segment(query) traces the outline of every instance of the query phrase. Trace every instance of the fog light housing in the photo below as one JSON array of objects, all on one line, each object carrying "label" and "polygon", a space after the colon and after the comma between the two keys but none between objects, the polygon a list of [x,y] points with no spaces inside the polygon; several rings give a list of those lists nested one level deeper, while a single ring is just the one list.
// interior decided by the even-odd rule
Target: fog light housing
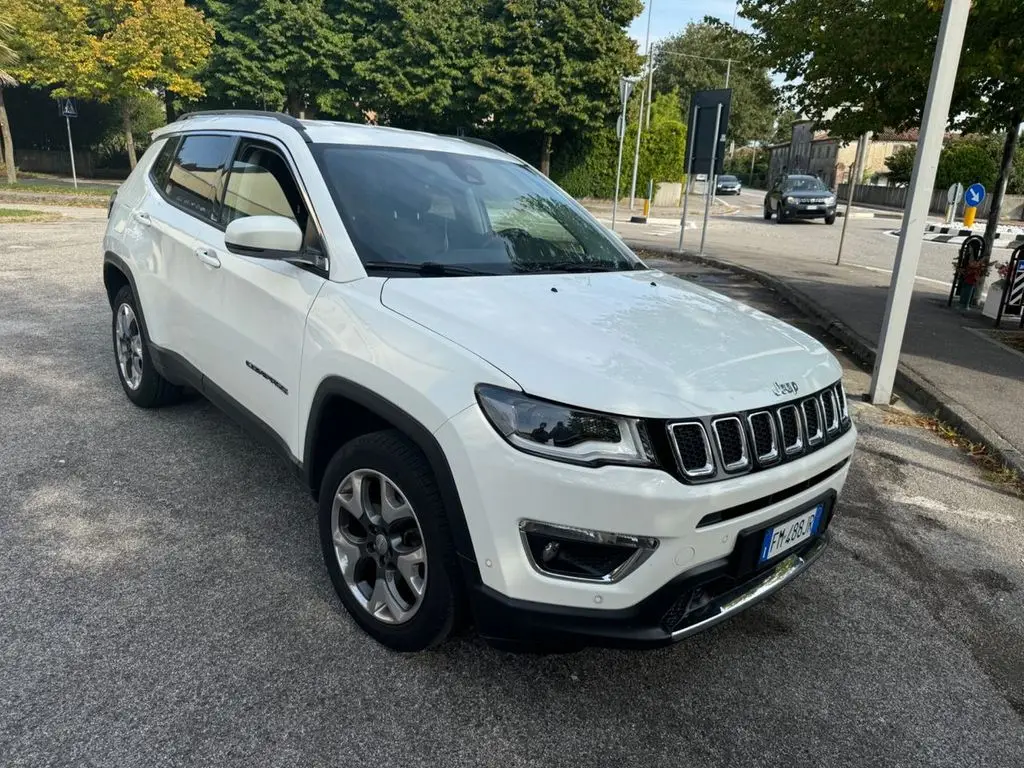
[{"label": "fog light housing", "polygon": [[524,520],[520,525],[520,535],[528,558],[535,571],[554,578],[602,583],[614,583],[626,577],[646,561],[658,546],[658,539],[597,531]]}]

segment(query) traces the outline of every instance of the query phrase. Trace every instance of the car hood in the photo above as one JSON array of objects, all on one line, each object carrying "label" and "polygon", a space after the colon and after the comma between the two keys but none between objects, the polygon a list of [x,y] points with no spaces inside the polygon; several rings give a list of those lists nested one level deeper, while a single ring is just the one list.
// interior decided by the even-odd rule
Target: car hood
[{"label": "car hood", "polygon": [[795,190],[782,193],[784,197],[793,197],[798,199],[813,198],[817,199],[830,197],[834,194],[829,190],[825,189],[826,190]]},{"label": "car hood", "polygon": [[832,355],[817,341],[785,323],[714,292],[657,271],[441,278],[391,278],[382,286],[381,301],[388,308],[472,351],[515,380],[528,394],[609,413],[654,418],[677,418],[752,409],[792,396],[773,394],[776,384],[795,383],[800,394],[822,388],[838,380],[842,371]]}]

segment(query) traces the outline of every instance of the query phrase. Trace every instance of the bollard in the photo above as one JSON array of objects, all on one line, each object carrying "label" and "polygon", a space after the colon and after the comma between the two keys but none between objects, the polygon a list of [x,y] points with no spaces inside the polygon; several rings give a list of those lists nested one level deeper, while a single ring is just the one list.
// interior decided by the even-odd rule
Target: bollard
[{"label": "bollard", "polygon": [[643,199],[643,209],[642,215],[632,216],[630,219],[630,223],[646,224],[648,222],[648,218],[650,207],[650,199]]},{"label": "bollard", "polygon": [[964,227],[969,229],[973,227],[975,221],[977,209],[975,206],[970,206],[965,208],[964,212],[963,223]]}]

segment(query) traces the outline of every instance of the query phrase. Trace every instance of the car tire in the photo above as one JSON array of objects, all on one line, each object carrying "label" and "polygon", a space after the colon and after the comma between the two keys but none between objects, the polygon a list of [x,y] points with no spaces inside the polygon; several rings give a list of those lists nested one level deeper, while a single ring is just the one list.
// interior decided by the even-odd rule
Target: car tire
[{"label": "car tire", "polygon": [[824,221],[828,225],[833,225],[836,220],[836,215],[832,214],[825,217]]},{"label": "car tire", "polygon": [[171,404],[179,400],[182,394],[182,388],[166,380],[154,367],[147,337],[143,327],[137,299],[129,285],[118,290],[113,303],[112,324],[112,338],[116,370],[123,389],[129,400],[137,406],[144,408],[154,408]]},{"label": "car tire", "polygon": [[466,610],[465,590],[440,491],[429,463],[417,446],[396,429],[360,435],[341,447],[326,467],[319,498],[319,531],[325,564],[333,585],[346,610],[364,631],[384,646],[399,652],[415,652],[436,646],[462,626]]},{"label": "car tire", "polygon": [[764,220],[769,221],[771,220],[773,214],[771,208],[767,205],[765,205],[763,211],[763,216]]}]

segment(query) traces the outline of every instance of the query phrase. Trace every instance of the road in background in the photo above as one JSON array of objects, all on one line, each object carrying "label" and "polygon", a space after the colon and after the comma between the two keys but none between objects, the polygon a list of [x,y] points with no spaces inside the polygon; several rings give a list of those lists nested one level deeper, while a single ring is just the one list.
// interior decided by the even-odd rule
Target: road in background
[{"label": "road in background", "polygon": [[[458,766],[843,766],[892,765],[928,768],[1017,766],[1024,751],[1024,561],[1024,513],[1020,499],[986,481],[968,459],[931,434],[853,401],[861,441],[835,522],[833,546],[806,576],[736,619],[665,650],[643,653],[590,650],[562,656],[515,656],[492,650],[470,636],[421,655],[395,655],[372,642],[347,617],[333,592],[321,561],[313,502],[284,464],[201,398],[155,412],[131,407],[118,385],[110,337],[110,312],[101,282],[102,210],[91,219],[43,225],[0,224],[0,616],[0,764],[6,766],[307,765]],[[703,284],[814,330],[761,286],[716,270],[657,262]],[[866,391],[867,375],[847,364],[845,383],[853,396]],[[779,231],[831,234],[822,224],[778,227]]]}]

